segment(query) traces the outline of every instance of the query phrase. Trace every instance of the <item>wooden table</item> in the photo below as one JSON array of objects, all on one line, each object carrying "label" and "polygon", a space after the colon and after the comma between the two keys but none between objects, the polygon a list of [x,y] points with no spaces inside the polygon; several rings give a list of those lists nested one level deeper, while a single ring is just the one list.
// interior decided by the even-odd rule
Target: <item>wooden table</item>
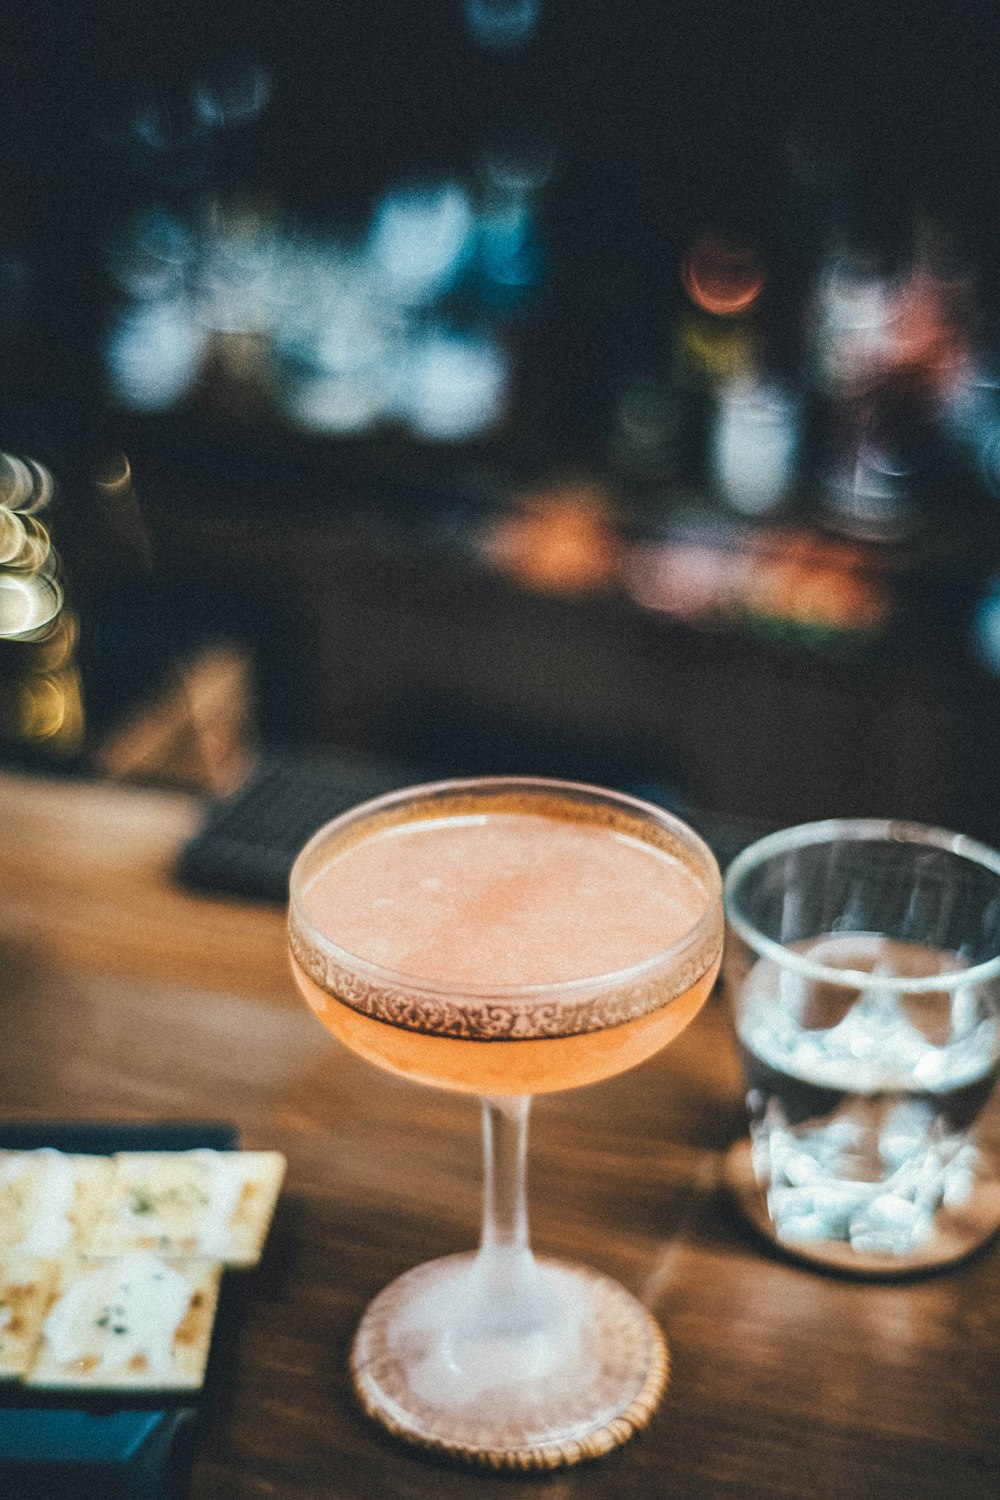
[{"label": "wooden table", "polygon": [[197,800],[183,795],[0,775],[0,1016],[0,1113],[9,1117],[227,1119],[239,1126],[245,1146],[284,1151],[289,1170],[265,1262],[250,1282],[228,1374],[207,1409],[191,1500],[367,1500],[384,1496],[410,1500],[573,1500],[768,1496],[776,1500],[986,1500],[1000,1489],[1000,1250],[996,1247],[949,1273],[906,1284],[872,1285],[837,1279],[781,1261],[755,1242],[732,1209],[720,1181],[724,1149],[744,1128],[739,1082],[722,1002],[715,998],[683,1038],[640,1069],[602,1085],[540,1100],[535,1108],[531,1160],[534,1245],[543,1252],[577,1257],[625,1282],[661,1318],[671,1345],[674,1372],[664,1403],[643,1435],[601,1462],[526,1480],[471,1474],[395,1446],[358,1413],[346,1371],[349,1342],[364,1305],[387,1280],[422,1259],[474,1246],[479,1208],[479,1116],[475,1102],[400,1082],[355,1059],[324,1033],[298,999],[287,972],[281,910],[187,895],[170,878],[178,847],[200,818]]}]

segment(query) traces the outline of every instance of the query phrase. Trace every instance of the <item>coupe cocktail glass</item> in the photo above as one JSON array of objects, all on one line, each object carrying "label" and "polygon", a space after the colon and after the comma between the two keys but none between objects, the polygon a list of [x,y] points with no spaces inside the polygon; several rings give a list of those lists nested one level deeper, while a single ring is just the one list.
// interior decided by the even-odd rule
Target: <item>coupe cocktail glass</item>
[{"label": "coupe cocktail glass", "polygon": [[289,925],[294,977],[316,1015],[345,1045],[383,1068],[417,1081],[483,1097],[485,1167],[484,1216],[480,1250],[433,1261],[404,1274],[379,1294],[364,1315],[352,1348],[353,1381],[365,1409],[394,1433],[426,1448],[499,1468],[551,1467],[607,1452],[645,1424],[666,1386],[667,1353],[660,1329],[645,1308],[619,1284],[593,1271],[530,1253],[524,1187],[529,1096],[603,1080],[644,1060],[673,1038],[701,1008],[717,976],[722,942],[721,881],[711,851],[687,826],[665,811],[623,795],[570,783],[523,778],[490,778],[413,787],[363,804],[324,826],[302,850],[292,871]]}]

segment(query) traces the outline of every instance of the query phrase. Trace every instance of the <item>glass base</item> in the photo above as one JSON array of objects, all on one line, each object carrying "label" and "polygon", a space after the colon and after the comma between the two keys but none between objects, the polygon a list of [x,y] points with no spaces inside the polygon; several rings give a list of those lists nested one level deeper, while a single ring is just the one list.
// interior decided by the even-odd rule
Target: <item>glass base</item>
[{"label": "glass base", "polygon": [[959,1208],[943,1207],[936,1212],[932,1237],[910,1250],[896,1252],[859,1250],[843,1240],[779,1238],[768,1211],[766,1196],[754,1176],[750,1141],[739,1140],[727,1151],[724,1181],[746,1219],[766,1240],[791,1257],[835,1271],[867,1278],[888,1278],[924,1274],[967,1258],[1000,1232],[1000,1179],[980,1176],[966,1202]]},{"label": "glass base", "polygon": [[503,1322],[491,1327],[478,1277],[482,1266],[472,1254],[450,1256],[415,1267],[385,1288],[366,1310],[354,1342],[351,1365],[355,1389],[366,1412],[398,1437],[432,1451],[491,1469],[550,1469],[603,1455],[645,1426],[663,1394],[668,1378],[668,1353],[661,1329],[642,1304],[619,1284],[589,1269],[546,1258],[531,1263],[534,1296],[519,1322],[498,1302]]}]

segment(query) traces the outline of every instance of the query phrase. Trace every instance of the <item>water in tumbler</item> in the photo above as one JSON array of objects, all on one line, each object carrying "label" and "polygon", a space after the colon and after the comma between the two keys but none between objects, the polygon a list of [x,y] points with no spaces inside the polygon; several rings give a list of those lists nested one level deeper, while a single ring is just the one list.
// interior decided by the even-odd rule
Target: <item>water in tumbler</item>
[{"label": "water in tumbler", "polygon": [[[970,1129],[990,1094],[1000,1069],[1000,1029],[994,996],[975,984],[914,993],[814,980],[762,958],[752,967],[742,986],[737,1027],[747,1088],[755,1175],[767,1189],[769,1212],[779,1238],[788,1242],[839,1240],[864,1253],[910,1254],[931,1240],[940,1208],[959,1209],[973,1192],[978,1160]],[[956,954],[875,934],[839,933],[800,942],[796,949],[824,967],[912,979],[955,973],[966,966]]]}]

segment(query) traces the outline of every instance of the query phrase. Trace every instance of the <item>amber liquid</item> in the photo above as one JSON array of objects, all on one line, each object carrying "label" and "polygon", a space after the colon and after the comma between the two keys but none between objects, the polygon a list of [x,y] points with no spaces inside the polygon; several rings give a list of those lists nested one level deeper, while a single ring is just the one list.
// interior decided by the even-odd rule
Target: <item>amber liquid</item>
[{"label": "amber liquid", "polygon": [[[687,935],[706,909],[706,892],[687,868],[655,847],[592,823],[535,815],[488,812],[480,817],[451,817],[405,825],[337,849],[311,882],[304,899],[311,921],[343,950],[428,987],[441,986],[455,996],[491,988],[572,985],[593,978],[596,991],[615,992],[614,974],[642,964]],[[531,1094],[571,1088],[610,1077],[645,1060],[680,1032],[704,1004],[716,978],[716,963],[678,995],[673,973],[662,972],[663,1003],[657,1007],[655,991],[640,1017],[596,1030],[554,1035],[469,1039],[412,1029],[363,1014],[316,985],[292,959],[296,982],[315,1014],[335,1036],[362,1057],[394,1073],[456,1091],[493,1095]]]},{"label": "amber liquid", "polygon": [[396,1074],[455,1091],[491,1095],[535,1094],[572,1088],[611,1077],[646,1060],[675,1037],[698,1013],[711,991],[718,969],[717,963],[690,988],[657,1011],[622,1025],[574,1036],[519,1040],[474,1041],[412,1031],[370,1018],[326,994],[307,977],[293,960],[294,977],[306,1001],[330,1032],[360,1056]]}]

